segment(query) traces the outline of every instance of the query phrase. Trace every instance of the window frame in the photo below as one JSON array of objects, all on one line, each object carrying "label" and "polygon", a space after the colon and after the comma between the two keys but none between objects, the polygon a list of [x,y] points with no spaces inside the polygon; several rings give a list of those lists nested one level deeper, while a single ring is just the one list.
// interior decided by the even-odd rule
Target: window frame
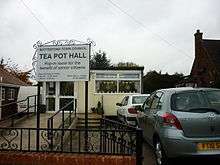
[{"label": "window frame", "polygon": [[146,100],[146,105],[147,103],[148,101],[149,103],[149,105],[148,105],[150,109],[154,96],[155,94],[154,92],[150,97],[149,95],[149,99]]},{"label": "window frame", "polygon": [[123,106],[127,106],[128,105],[129,97],[130,96],[125,96],[121,102],[122,107]]},{"label": "window frame", "polygon": [[[56,91],[57,85],[56,87],[56,82],[53,82],[49,81],[51,82],[46,82],[46,96],[55,96],[56,95]],[[54,88],[54,90],[53,94],[50,94],[49,90],[50,92],[50,88]],[[50,87],[50,84],[53,84],[54,87]]]},{"label": "window frame", "polygon": [[15,98],[15,89],[11,88],[9,88],[9,95],[8,100],[14,100]]},{"label": "window frame", "polygon": [[[54,97],[46,97],[46,111],[49,112],[56,112],[56,98]],[[54,104],[53,102],[54,106],[53,105],[54,109],[55,110],[49,110],[49,105],[50,107],[49,100],[54,100]]]},{"label": "window frame", "polygon": [[[100,71],[98,72],[94,72],[94,80],[95,78],[94,84],[95,82],[94,88],[95,94],[126,94],[137,93],[141,93],[141,87],[142,83],[141,72],[133,71],[135,72],[128,72],[118,71],[106,72]],[[97,81],[116,81],[116,85],[117,85],[116,91],[106,92],[98,92],[97,87]],[[121,81],[131,81],[135,83],[138,83],[138,87],[140,88],[135,89],[138,91],[134,92],[133,91],[127,92],[120,92],[119,86]],[[120,75],[124,75],[122,74],[127,75],[133,75],[137,74],[139,76],[132,78],[120,77]],[[107,74],[112,75],[117,75],[115,76],[104,76],[103,78],[99,76],[98,78],[97,75],[109,75]]]},{"label": "window frame", "polygon": [[[106,94],[107,93],[107,94],[116,93],[118,93],[117,80],[112,80],[108,79],[110,80],[95,80],[95,93],[98,94],[104,94],[102,93]],[[97,82],[98,82],[102,83],[99,81],[105,82],[109,82],[113,81],[111,82],[116,83],[116,88],[115,92],[113,91],[109,92],[102,92],[100,89],[100,92],[98,92],[97,87]]]},{"label": "window frame", "polygon": [[[6,89],[2,87],[1,96],[2,101],[4,101],[6,98]],[[4,92],[3,93],[3,91],[4,91]]]},{"label": "window frame", "polygon": [[176,105],[176,101],[175,100],[178,95],[187,94],[189,95],[188,96],[186,95],[188,97],[192,97],[189,94],[196,94],[199,101],[202,101],[200,102],[202,107],[207,107],[205,106],[209,105],[209,103],[207,99],[207,98],[204,97],[203,92],[199,91],[195,91],[191,90],[192,91],[186,91],[175,93],[172,94],[170,100],[170,106],[173,111],[187,112],[189,112],[184,109],[179,109],[175,106],[178,106]]},{"label": "window frame", "polygon": [[[118,80],[118,92],[121,93],[140,93],[141,87],[140,89],[140,80]],[[125,91],[123,91],[120,89],[121,85],[121,83],[133,83],[134,85],[134,89],[132,92],[130,88],[129,92]],[[136,83],[138,83],[139,85],[138,89],[137,87],[136,89]]]},{"label": "window frame", "polygon": [[[74,91],[75,85],[74,82],[63,81],[59,82],[60,84],[59,84],[59,95],[60,97],[67,97],[70,96],[70,97],[73,97],[75,95],[75,91]],[[67,83],[68,85],[67,86],[70,87],[68,86],[70,83],[73,83],[71,85],[73,85],[72,87],[74,87],[71,89],[70,90],[72,90],[72,95],[65,95],[62,93],[64,91],[61,89],[63,86],[62,86],[62,83]],[[56,88],[55,88],[56,91]],[[68,83],[69,83],[69,84]],[[56,94],[56,93],[55,94]]]},{"label": "window frame", "polygon": [[[161,107],[157,107],[159,106],[159,103],[161,99],[164,94],[162,91],[159,91],[155,93],[152,99],[151,105],[150,108],[152,110],[160,110],[162,106]],[[157,106],[153,107],[152,108],[153,102],[153,101],[156,99],[158,99],[156,104],[155,105]],[[161,95],[159,97],[155,98],[156,95],[160,93]]]}]

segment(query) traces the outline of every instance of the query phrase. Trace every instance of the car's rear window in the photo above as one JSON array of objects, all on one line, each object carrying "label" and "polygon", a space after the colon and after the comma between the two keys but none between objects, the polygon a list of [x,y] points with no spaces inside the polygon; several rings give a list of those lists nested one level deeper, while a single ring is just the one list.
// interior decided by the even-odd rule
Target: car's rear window
[{"label": "car's rear window", "polygon": [[207,107],[208,106],[206,101],[201,93],[202,92],[194,91],[196,92],[191,91],[189,92],[185,92],[174,94],[171,99],[172,105],[171,105],[173,110],[184,111],[190,111],[190,109],[203,107]]},{"label": "car's rear window", "polygon": [[143,104],[147,98],[149,96],[133,96],[132,99],[132,104]]},{"label": "car's rear window", "polygon": [[207,97],[207,99],[211,107],[212,106],[213,108],[217,108],[220,109],[220,91],[218,90],[215,90],[211,91],[206,91],[205,94]]}]

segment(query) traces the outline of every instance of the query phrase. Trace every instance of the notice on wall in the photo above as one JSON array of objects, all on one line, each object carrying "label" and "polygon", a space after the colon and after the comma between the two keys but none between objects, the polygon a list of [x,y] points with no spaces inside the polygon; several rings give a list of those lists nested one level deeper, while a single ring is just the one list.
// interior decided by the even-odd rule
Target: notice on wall
[{"label": "notice on wall", "polygon": [[89,52],[90,47],[87,43],[83,45],[57,46],[42,46],[38,48],[37,49],[37,58],[36,73],[36,77],[37,81],[88,81],[89,79]]}]

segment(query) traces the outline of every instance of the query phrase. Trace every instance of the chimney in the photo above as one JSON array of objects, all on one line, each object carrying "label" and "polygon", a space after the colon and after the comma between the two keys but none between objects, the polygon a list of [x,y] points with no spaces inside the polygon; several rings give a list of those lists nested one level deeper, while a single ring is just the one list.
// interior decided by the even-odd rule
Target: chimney
[{"label": "chimney", "polygon": [[200,56],[202,45],[202,41],[203,37],[201,36],[204,34],[199,31],[201,30],[197,30],[195,34],[194,33],[195,39],[195,57],[196,57]]},{"label": "chimney", "polygon": [[194,35],[195,37],[195,41],[201,41],[202,39],[202,37],[203,33],[200,33],[200,32],[199,28]]}]

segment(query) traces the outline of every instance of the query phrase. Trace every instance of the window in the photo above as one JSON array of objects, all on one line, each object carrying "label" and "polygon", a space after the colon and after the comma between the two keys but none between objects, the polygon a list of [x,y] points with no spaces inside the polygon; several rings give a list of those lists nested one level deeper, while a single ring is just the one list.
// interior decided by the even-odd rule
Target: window
[{"label": "window", "polygon": [[140,81],[119,81],[119,92],[122,93],[140,93]]},{"label": "window", "polygon": [[143,104],[147,98],[149,96],[133,96],[132,99],[132,104]]},{"label": "window", "polygon": [[16,99],[15,98],[15,89],[9,89],[8,98],[10,100]]},{"label": "window", "polygon": [[161,97],[163,93],[161,92],[157,92],[154,96],[152,101],[151,108],[152,109],[157,109],[161,108],[161,104],[160,106],[159,103]]},{"label": "window", "polygon": [[128,104],[129,96],[128,96],[124,97],[124,98],[121,103],[123,105],[121,106],[126,106]]},{"label": "window", "polygon": [[130,74],[129,72],[123,73],[122,72],[116,73],[116,71],[111,71],[113,72],[105,73],[96,73],[96,82],[95,80],[96,85],[95,89],[97,93],[140,93],[140,83],[141,85],[140,79],[140,75],[141,74],[132,72]]},{"label": "window", "polygon": [[56,87],[56,86],[55,82],[46,82],[46,95],[55,95]]},{"label": "window", "polygon": [[108,80],[104,81],[106,80],[99,80],[97,81],[96,82],[96,92],[99,93],[116,93],[117,91],[117,81],[112,81]]},{"label": "window", "polygon": [[60,95],[63,96],[74,96],[74,82],[60,82]]},{"label": "window", "polygon": [[214,106],[218,106],[219,109],[220,105],[220,91],[207,91],[206,94],[208,100],[210,104]]},{"label": "window", "polygon": [[149,96],[144,104],[144,111],[146,108],[150,108],[151,104],[153,100],[154,94],[153,94]]},{"label": "window", "polygon": [[5,88],[2,88],[2,100],[5,100]]},{"label": "window", "polygon": [[157,107],[158,105],[158,109],[162,109],[161,108],[165,100],[165,95],[163,93],[159,101]]},{"label": "window", "polygon": [[140,75],[138,74],[133,74],[135,73],[130,74],[126,73],[127,74],[119,74],[119,78],[128,79],[139,79]]},{"label": "window", "polygon": [[55,111],[55,98],[46,98],[46,110],[49,111]]},{"label": "window", "polygon": [[74,109],[74,101],[73,103],[74,99],[70,98],[61,98],[60,101],[60,109],[64,107],[64,111],[73,111]]},{"label": "window", "polygon": [[203,107],[207,107],[207,103],[206,102],[199,92],[181,92],[183,93],[179,93],[172,95],[171,101],[172,99],[172,108],[173,110],[182,111],[190,111],[190,109],[198,108]]},{"label": "window", "polygon": [[96,79],[100,79],[111,78],[117,78],[117,74],[111,73],[105,74],[107,73],[96,73]]}]

